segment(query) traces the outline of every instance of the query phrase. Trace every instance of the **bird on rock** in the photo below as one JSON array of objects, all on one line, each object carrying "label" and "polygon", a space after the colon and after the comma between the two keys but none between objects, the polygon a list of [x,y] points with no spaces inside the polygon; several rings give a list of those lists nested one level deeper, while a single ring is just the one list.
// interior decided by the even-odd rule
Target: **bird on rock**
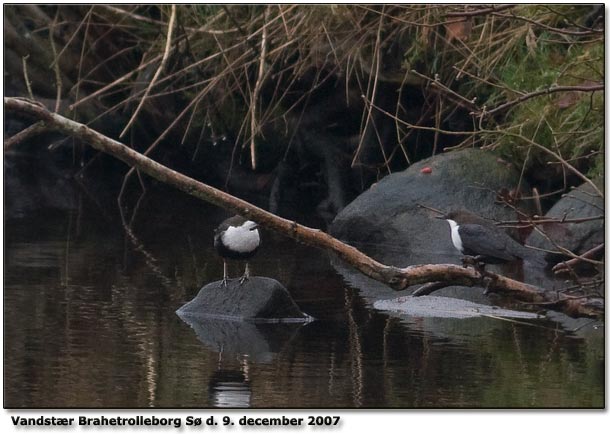
[{"label": "bird on rock", "polygon": [[261,243],[258,227],[257,223],[237,215],[223,221],[216,229],[214,235],[214,246],[218,254],[223,260],[223,279],[221,285],[226,287],[228,283],[227,260],[234,260],[245,261],[245,270],[243,275],[239,281],[240,285],[246,282],[250,276],[249,261],[255,254]]}]

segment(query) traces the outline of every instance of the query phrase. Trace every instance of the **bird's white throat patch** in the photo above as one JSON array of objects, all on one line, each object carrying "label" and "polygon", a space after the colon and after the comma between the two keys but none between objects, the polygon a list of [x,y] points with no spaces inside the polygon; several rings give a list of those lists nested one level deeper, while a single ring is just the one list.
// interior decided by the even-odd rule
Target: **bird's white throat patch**
[{"label": "bird's white throat patch", "polygon": [[247,221],[240,226],[230,226],[222,235],[221,239],[224,245],[231,250],[242,253],[250,252],[256,249],[260,243],[260,238],[258,229],[250,229],[256,225],[253,221]]},{"label": "bird's white throat patch", "polygon": [[446,220],[450,223],[451,231],[451,237],[454,247],[463,253],[463,244],[460,236],[458,231],[459,227],[459,225],[454,220],[448,219]]}]

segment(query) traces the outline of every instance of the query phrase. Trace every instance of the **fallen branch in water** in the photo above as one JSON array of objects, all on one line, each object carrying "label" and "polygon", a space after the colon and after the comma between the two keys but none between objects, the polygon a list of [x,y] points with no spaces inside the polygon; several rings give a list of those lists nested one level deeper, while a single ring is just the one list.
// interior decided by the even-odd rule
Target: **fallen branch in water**
[{"label": "fallen branch in water", "polygon": [[485,272],[485,282],[479,273],[474,269],[452,264],[439,264],[417,265],[401,268],[385,265],[376,261],[358,250],[319,230],[306,227],[295,222],[277,216],[236,197],[179,173],[84,125],[51,112],[44,106],[26,99],[7,97],[3,99],[6,110],[32,116],[54,130],[81,140],[96,149],[111,155],[140,171],[160,181],[171,185],[193,196],[253,220],[263,227],[273,230],[307,245],[329,251],[364,274],[397,290],[402,290],[411,286],[433,282],[449,282],[453,285],[474,286],[485,286],[489,291],[506,295],[527,303],[548,305],[574,316],[597,317],[603,315],[603,308],[582,298],[574,298],[556,291],[549,291],[493,273]]}]

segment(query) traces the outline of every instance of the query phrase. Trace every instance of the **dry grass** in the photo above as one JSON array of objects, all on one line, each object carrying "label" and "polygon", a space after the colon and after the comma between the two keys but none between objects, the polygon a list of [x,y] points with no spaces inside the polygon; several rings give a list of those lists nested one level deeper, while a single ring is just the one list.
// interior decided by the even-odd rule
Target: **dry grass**
[{"label": "dry grass", "polygon": [[[592,9],[586,6],[534,5],[397,5],[287,5],[179,6],[172,13],[172,6],[93,6],[35,7],[37,12],[21,10],[39,18],[33,34],[51,33],[63,47],[54,56],[53,68],[72,52],[78,53],[78,74],[61,69],[73,79],[71,85],[56,72],[57,92],[72,96],[74,111],[95,101],[103,107],[97,114],[122,113],[129,119],[124,131],[133,123],[149,130],[154,138],[147,146],[148,152],[169,139],[185,142],[219,134],[219,130],[236,131],[236,143],[250,148],[251,166],[257,166],[257,141],[270,129],[280,132],[283,124],[288,142],[304,112],[313,107],[310,99],[328,83],[345,88],[345,105],[354,104],[354,94],[361,109],[360,134],[352,154],[352,165],[358,164],[366,130],[376,129],[375,115],[393,121],[398,141],[394,148],[381,147],[386,164],[399,154],[408,162],[413,153],[406,145],[408,138],[421,129],[434,132],[434,150],[440,149],[442,135],[456,133],[446,122],[457,115],[472,119],[458,146],[482,146],[497,148],[524,166],[543,163],[573,161],[580,174],[600,176],[604,145],[599,143],[603,128],[603,52],[603,29],[588,27],[585,19]],[[406,120],[405,92],[409,88],[420,89],[425,97],[419,122]],[[397,93],[394,107],[379,106],[381,84]],[[584,90],[549,93],[539,91],[557,86],[580,86]]]}]

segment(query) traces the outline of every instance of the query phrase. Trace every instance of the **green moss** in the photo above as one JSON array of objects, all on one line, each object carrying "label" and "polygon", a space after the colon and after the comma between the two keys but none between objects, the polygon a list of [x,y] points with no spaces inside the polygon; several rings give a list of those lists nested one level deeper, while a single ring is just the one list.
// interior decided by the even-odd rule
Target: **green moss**
[{"label": "green moss", "polygon": [[[532,170],[549,162],[558,162],[551,155],[528,144],[529,139],[559,154],[574,165],[581,168],[590,176],[599,176],[603,172],[604,130],[604,92],[597,92],[558,92],[533,98],[515,106],[507,115],[502,127],[528,140],[516,140],[514,135],[504,136],[499,131],[495,136],[501,152],[517,164],[527,162],[527,169]],[[516,50],[503,71],[501,79],[508,87],[520,90],[523,94],[560,86],[589,86],[603,81],[603,43],[587,44],[554,44],[551,48],[546,41],[533,52],[522,47]],[[539,40],[552,37],[547,33],[541,33]],[[514,95],[509,98],[519,97]]]}]

